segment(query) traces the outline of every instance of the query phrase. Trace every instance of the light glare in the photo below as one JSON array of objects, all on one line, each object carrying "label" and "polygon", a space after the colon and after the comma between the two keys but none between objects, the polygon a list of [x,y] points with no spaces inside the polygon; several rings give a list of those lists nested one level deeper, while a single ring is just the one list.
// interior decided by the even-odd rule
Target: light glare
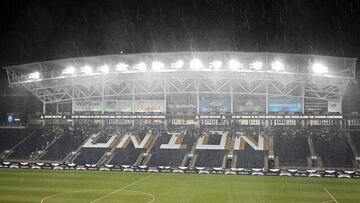
[{"label": "light glare", "polygon": [[319,63],[315,63],[314,65],[313,63],[312,70],[313,72],[317,74],[323,74],[328,73],[328,67],[327,67],[324,65]]},{"label": "light glare", "polygon": [[203,68],[203,64],[200,60],[195,58],[196,59],[193,59],[190,63],[190,68],[195,70],[199,70]]},{"label": "light glare", "polygon": [[62,71],[63,76],[64,75],[73,75],[75,72],[75,68],[72,66],[70,66],[66,68]]},{"label": "light glare", "polygon": [[236,60],[233,59],[229,61],[229,69],[233,70],[237,70],[243,67],[243,64],[242,64]]},{"label": "light glare", "polygon": [[128,65],[124,63],[118,63],[117,65],[116,63],[115,70],[118,71],[127,71],[128,69]]},{"label": "light glare", "polygon": [[160,71],[164,69],[165,69],[165,65],[163,63],[156,61],[155,60],[152,64],[152,70],[155,71]]},{"label": "light glare", "polygon": [[210,65],[216,70],[221,69],[222,65],[222,62],[220,61],[213,61],[215,62],[211,62]]},{"label": "light glare", "polygon": [[29,74],[28,75],[29,79],[39,79],[40,77],[40,73],[38,72],[34,72]]},{"label": "light glare", "polygon": [[176,62],[171,64],[171,68],[174,69],[179,69],[183,68],[184,64],[185,63],[181,60],[179,60]]},{"label": "light glare", "polygon": [[134,69],[141,71],[145,71],[146,69],[147,68],[145,63],[143,62],[139,63],[134,66]]},{"label": "light glare", "polygon": [[272,70],[278,72],[284,71],[285,69],[284,65],[280,62],[279,61],[275,61],[277,62],[272,63],[271,68],[272,66]]},{"label": "light glare", "polygon": [[257,62],[253,62],[255,63],[250,64],[250,68],[256,70],[261,70],[263,65],[263,63],[258,61]]},{"label": "light glare", "polygon": [[91,74],[92,72],[92,67],[87,65],[84,66],[80,68],[82,69],[80,69],[82,73],[87,74]]},{"label": "light glare", "polygon": [[107,64],[97,67],[97,71],[102,72],[104,74],[108,74],[110,70],[109,66]]}]

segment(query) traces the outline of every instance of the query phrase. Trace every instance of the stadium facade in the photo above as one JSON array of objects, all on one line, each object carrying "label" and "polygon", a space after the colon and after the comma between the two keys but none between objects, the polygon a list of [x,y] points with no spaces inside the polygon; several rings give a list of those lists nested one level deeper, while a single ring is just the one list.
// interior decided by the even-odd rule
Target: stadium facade
[{"label": "stadium facade", "polygon": [[[30,92],[43,103],[42,113],[29,116],[29,126],[46,126],[31,132],[24,130],[17,134],[25,134],[21,142],[2,153],[2,159],[10,163],[14,161],[46,162],[56,164],[69,164],[62,167],[69,167],[85,164],[84,168],[95,168],[109,166],[132,170],[134,165],[138,169],[183,170],[196,167],[198,171],[207,172],[209,167],[216,171],[221,171],[226,168],[235,174],[249,168],[258,173],[262,168],[273,169],[294,167],[305,169],[318,168],[322,169],[329,168],[353,169],[358,168],[360,163],[358,136],[351,135],[351,130],[357,131],[360,125],[359,115],[342,115],[342,99],[349,82],[355,78],[356,59],[350,58],[308,55],[269,53],[228,52],[176,52],[172,53],[148,53],[112,55],[64,59],[5,67],[11,87],[25,89]],[[27,149],[35,139],[39,139],[42,148]],[[323,148],[333,142],[341,148]],[[12,117],[8,125],[17,125]],[[46,137],[44,133],[58,136]],[[335,150],[338,155],[330,153]],[[279,169],[272,172],[279,173]]]}]

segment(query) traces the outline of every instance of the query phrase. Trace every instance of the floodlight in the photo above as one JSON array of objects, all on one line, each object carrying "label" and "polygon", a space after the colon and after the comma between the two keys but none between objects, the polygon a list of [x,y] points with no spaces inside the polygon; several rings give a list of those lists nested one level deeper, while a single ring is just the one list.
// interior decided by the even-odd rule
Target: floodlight
[{"label": "floodlight", "polygon": [[116,66],[115,70],[118,71],[127,71],[128,69],[128,65],[123,63],[120,63],[116,64],[115,68]]},{"label": "floodlight", "polygon": [[203,64],[202,61],[196,58],[194,58],[190,63],[190,69],[197,70],[199,70],[203,68]]},{"label": "floodlight", "polygon": [[275,62],[271,64],[271,67],[273,71],[280,72],[285,70],[285,69],[284,65],[280,62],[279,61],[275,61]]},{"label": "floodlight", "polygon": [[152,70],[155,71],[160,71],[164,69],[165,69],[165,65],[162,63],[157,61],[153,61],[155,62],[152,62]]},{"label": "floodlight", "polygon": [[65,75],[73,75],[75,72],[75,68],[72,66],[70,66],[68,67],[63,70],[62,69],[62,74]]},{"label": "floodlight", "polygon": [[97,66],[97,71],[102,72],[104,74],[108,74],[110,70],[109,66],[106,64],[103,65],[98,67]]},{"label": "floodlight", "polygon": [[216,70],[217,70],[221,69],[222,65],[222,62],[220,61],[214,61],[210,63],[211,66]]},{"label": "floodlight", "polygon": [[28,74],[28,78],[31,79],[39,79],[40,77],[40,73],[38,72],[35,72]]},{"label": "floodlight", "polygon": [[313,63],[312,70],[313,72],[317,74],[323,74],[328,73],[328,67],[324,65],[319,63],[315,63],[314,65]]},{"label": "floodlight", "polygon": [[144,62],[140,62],[142,63],[139,63],[135,65],[134,64],[134,69],[141,71],[145,71],[146,69],[147,68],[145,63]]},{"label": "floodlight", "polygon": [[259,61],[257,61],[255,62],[250,64],[250,68],[256,70],[261,70],[263,65],[263,63]]},{"label": "floodlight", "polygon": [[171,68],[174,69],[179,69],[183,68],[184,64],[185,63],[181,60],[179,60],[176,62],[171,64]]},{"label": "floodlight", "polygon": [[80,68],[80,69],[82,73],[87,74],[91,74],[92,72],[92,67],[88,65],[86,65]]},{"label": "floodlight", "polygon": [[243,63],[242,65],[239,61],[232,59],[231,59],[228,64],[229,65],[229,69],[234,70],[239,70],[237,69],[243,68]]}]

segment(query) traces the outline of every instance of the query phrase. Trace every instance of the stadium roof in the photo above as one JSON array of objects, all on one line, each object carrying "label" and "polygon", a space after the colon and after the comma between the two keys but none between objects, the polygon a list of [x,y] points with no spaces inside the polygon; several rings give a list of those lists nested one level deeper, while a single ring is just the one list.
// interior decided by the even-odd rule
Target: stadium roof
[{"label": "stadium roof", "polygon": [[[209,71],[217,69],[231,71],[238,71],[249,70],[256,71],[273,70],[284,71],[294,73],[308,73],[311,65],[319,63],[327,67],[333,76],[353,77],[356,59],[352,58],[312,55],[291,54],[279,53],[250,52],[175,52],[153,53],[120,54],[118,55],[107,55],[84,57],[62,59],[17,65],[4,67],[4,69],[12,71],[21,74],[29,74],[35,71],[42,71],[44,70],[52,72],[52,76],[58,74],[67,67],[74,67],[76,70],[85,66],[89,66],[93,68],[100,67],[105,65],[109,66],[110,72],[116,69],[116,65],[120,64],[124,64],[128,66],[129,70],[138,71],[136,65],[145,65],[146,71],[154,71],[151,67],[153,63],[160,65],[161,70],[166,70],[177,69],[177,71],[189,70],[193,71],[191,64],[192,60],[196,59],[201,63],[202,67],[198,69]],[[176,67],[176,63],[181,60],[183,63],[183,67]],[[259,65],[260,62],[260,66],[254,67],[255,65]],[[277,65],[275,68],[271,65]],[[159,69],[154,70],[159,72]]]}]

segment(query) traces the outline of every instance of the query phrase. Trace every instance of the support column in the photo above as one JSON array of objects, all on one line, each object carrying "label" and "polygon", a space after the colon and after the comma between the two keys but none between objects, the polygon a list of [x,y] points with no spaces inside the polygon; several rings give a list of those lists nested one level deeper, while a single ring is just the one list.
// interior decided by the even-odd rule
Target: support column
[{"label": "support column", "polygon": [[165,129],[167,126],[167,120],[166,116],[167,112],[167,84],[165,80],[164,85],[164,117],[165,115],[164,124]]},{"label": "support column", "polygon": [[268,80],[266,76],[266,82],[265,80],[266,84],[266,114],[268,114],[269,110],[268,108],[269,102],[268,87]]},{"label": "support column", "polygon": [[265,74],[266,90],[266,114],[268,114],[268,102],[269,98],[268,91],[268,72],[267,74],[268,68],[268,58],[266,53],[265,58],[266,56],[265,61],[265,69],[266,73]]},{"label": "support column", "polygon": [[231,84],[231,114],[235,113],[234,112],[234,98],[232,97],[234,97],[233,93],[233,89]]},{"label": "support column", "polygon": [[46,114],[46,104],[47,103],[43,102],[43,106],[42,113],[45,114]]},{"label": "support column", "polygon": [[199,99],[200,95],[200,94],[199,90],[200,92],[199,87],[199,81],[197,81],[197,113],[199,116],[199,111],[200,109],[199,105],[199,101],[200,97]]},{"label": "support column", "polygon": [[306,84],[302,83],[302,112],[304,115],[305,111],[305,85]]},{"label": "support column", "polygon": [[[134,86],[134,82],[132,79],[132,112],[133,116],[135,112],[135,93]],[[135,126],[135,120],[133,119],[131,120],[132,124],[132,128],[136,127]]]}]

